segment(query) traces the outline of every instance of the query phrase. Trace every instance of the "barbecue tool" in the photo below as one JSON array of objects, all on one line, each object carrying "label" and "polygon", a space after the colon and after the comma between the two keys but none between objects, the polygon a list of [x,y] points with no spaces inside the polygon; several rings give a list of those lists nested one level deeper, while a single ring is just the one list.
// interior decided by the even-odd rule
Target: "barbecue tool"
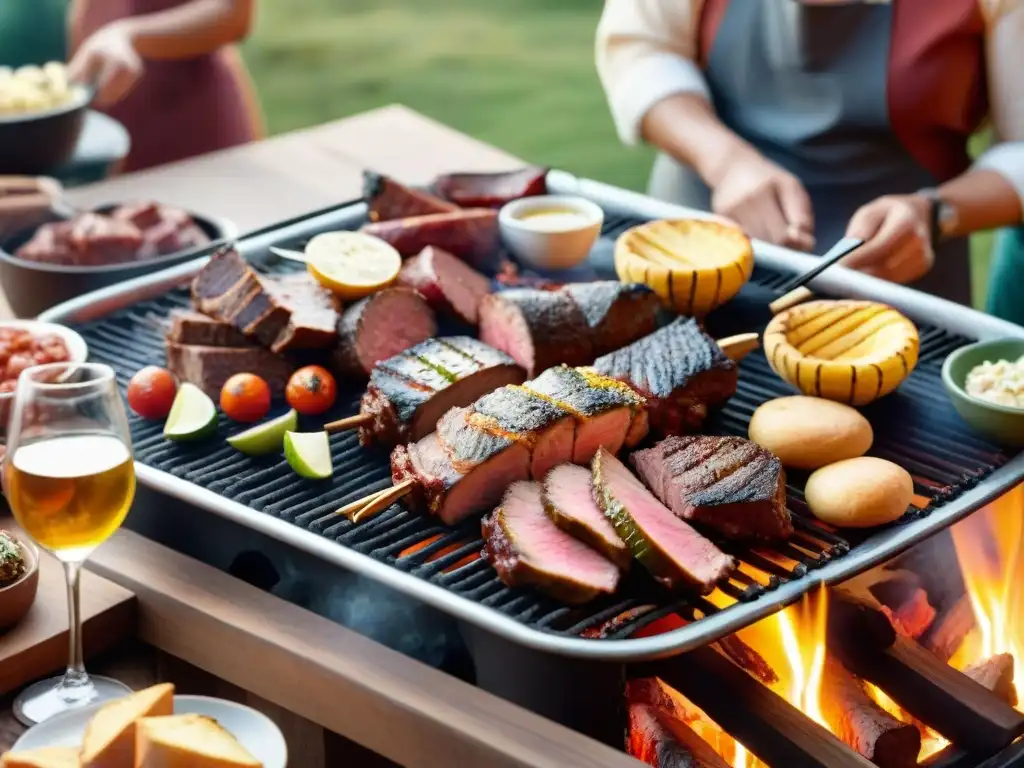
[{"label": "barbecue tool", "polygon": [[820,260],[813,268],[782,285],[781,290],[785,291],[784,295],[769,304],[772,314],[777,314],[812,297],[812,292],[805,287],[807,283],[838,262],[862,246],[865,241],[855,238],[845,237],[836,243]]},{"label": "barbecue tool", "polygon": [[[370,518],[384,511],[410,491],[415,481],[407,480],[394,487],[382,490],[350,503],[339,509],[316,520],[318,524],[340,515],[348,517],[352,522],[357,523]],[[745,333],[725,338],[718,342],[720,348],[732,361],[738,361],[759,346],[759,335],[755,333]],[[370,415],[360,414],[325,425],[324,429],[329,433],[355,428],[372,419]]]}]

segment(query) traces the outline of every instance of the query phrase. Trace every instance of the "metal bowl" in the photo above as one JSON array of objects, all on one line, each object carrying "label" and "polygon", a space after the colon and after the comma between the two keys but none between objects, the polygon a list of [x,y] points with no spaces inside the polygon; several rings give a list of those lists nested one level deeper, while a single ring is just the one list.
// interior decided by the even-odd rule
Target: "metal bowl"
[{"label": "metal bowl", "polygon": [[87,108],[93,97],[93,89],[78,86],[72,101],[52,109],[22,114],[0,115],[0,173],[11,174],[43,175],[71,161],[84,125]]},{"label": "metal bowl", "polygon": [[1024,446],[1024,409],[989,402],[968,394],[965,387],[967,376],[974,367],[987,361],[1015,360],[1024,355],[1024,338],[1009,337],[982,341],[962,347],[948,355],[944,362],[942,370],[942,380],[954,407],[961,417],[975,430],[998,444],[1008,446]]},{"label": "metal bowl", "polygon": [[[33,317],[51,307],[78,296],[118,283],[162,270],[187,261],[208,250],[210,244],[141,261],[95,266],[58,265],[20,259],[12,255],[35,234],[37,226],[17,232],[0,242],[0,281],[9,304],[17,317]],[[238,236],[238,228],[228,220],[202,216],[189,212],[197,226],[214,242],[229,240]],[[111,204],[92,209],[100,213],[108,213],[119,206]],[[50,221],[61,220],[55,213]]]}]

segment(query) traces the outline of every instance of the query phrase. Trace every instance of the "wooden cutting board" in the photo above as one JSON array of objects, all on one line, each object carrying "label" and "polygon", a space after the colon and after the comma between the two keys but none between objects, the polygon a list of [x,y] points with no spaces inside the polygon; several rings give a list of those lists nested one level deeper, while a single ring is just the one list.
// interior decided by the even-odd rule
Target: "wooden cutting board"
[{"label": "wooden cutting board", "polygon": [[[22,621],[0,636],[0,695],[19,688],[32,681],[65,670],[68,659],[68,622],[67,593],[62,565],[49,554],[41,553],[38,594],[31,609]],[[136,634],[136,601],[133,593],[110,581],[87,571],[82,571],[80,604],[84,630],[83,641],[86,660],[112,648]],[[0,529],[17,530],[10,518],[0,517]]]}]

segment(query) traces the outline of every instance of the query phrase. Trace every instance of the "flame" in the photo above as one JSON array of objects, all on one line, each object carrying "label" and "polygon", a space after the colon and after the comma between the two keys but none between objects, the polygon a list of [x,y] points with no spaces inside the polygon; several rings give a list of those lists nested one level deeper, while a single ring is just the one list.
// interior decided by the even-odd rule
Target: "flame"
[{"label": "flame", "polygon": [[1024,486],[1018,486],[1003,496],[952,528],[952,535],[964,582],[974,613],[976,628],[960,647],[949,664],[961,670],[971,663],[1004,653],[1010,653],[1014,660],[1014,681],[1020,701],[1024,679],[1024,561]]}]

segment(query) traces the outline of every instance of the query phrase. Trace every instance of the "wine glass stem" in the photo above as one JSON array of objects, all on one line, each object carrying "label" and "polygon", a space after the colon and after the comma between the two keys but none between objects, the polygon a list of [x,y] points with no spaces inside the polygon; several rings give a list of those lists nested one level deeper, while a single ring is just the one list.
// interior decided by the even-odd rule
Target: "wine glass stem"
[{"label": "wine glass stem", "polygon": [[80,604],[80,579],[82,564],[65,562],[64,567],[67,585],[69,616],[69,661],[65,675],[59,686],[63,698],[70,702],[78,702],[93,697],[93,687],[84,666]]}]

